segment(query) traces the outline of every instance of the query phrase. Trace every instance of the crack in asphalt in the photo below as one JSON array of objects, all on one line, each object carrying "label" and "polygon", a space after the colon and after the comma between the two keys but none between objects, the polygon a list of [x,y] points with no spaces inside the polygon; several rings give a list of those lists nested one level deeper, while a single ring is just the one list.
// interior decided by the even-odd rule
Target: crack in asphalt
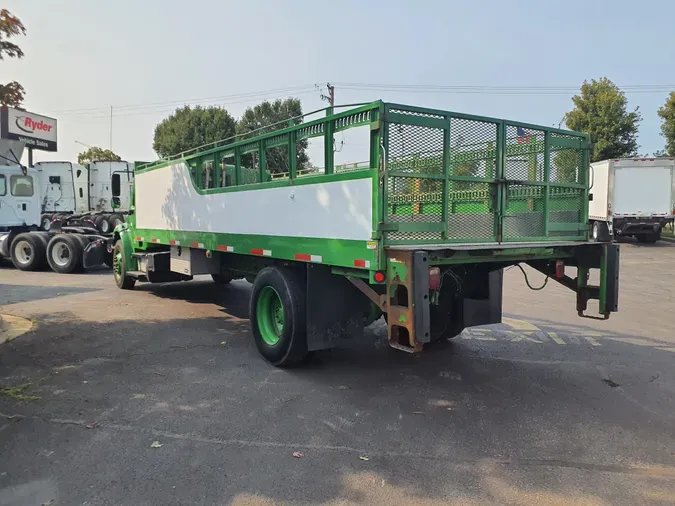
[{"label": "crack in asphalt", "polygon": [[124,432],[143,433],[156,437],[211,445],[293,449],[346,452],[361,455],[367,454],[372,458],[411,458],[425,460],[442,461],[459,466],[487,464],[499,466],[526,467],[545,467],[564,468],[640,476],[675,478],[675,467],[657,466],[630,466],[614,464],[602,464],[554,459],[519,459],[463,458],[448,462],[447,456],[410,452],[392,452],[338,445],[329,445],[236,439],[211,438],[194,434],[186,434],[116,423],[104,423],[70,419],[48,418],[18,414],[8,415],[0,412],[0,417],[12,420],[33,420],[60,425],[76,426],[94,430],[102,430],[109,429]]}]

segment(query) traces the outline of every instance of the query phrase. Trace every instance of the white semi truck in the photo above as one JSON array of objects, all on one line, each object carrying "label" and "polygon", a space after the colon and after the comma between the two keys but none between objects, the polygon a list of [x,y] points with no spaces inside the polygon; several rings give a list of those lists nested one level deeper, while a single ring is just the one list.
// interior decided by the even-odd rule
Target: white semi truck
[{"label": "white semi truck", "polygon": [[121,161],[92,162],[86,166],[70,162],[48,161],[35,164],[41,190],[41,228],[48,231],[55,221],[62,225],[84,225],[95,228],[103,233],[110,233],[116,225],[124,221],[124,216],[128,213],[134,174],[132,163]]},{"label": "white semi truck", "polygon": [[661,239],[661,229],[675,219],[675,157],[662,157],[660,158],[637,158],[605,160],[591,164],[591,186],[589,194],[589,218],[593,239],[597,241],[606,241],[616,237],[634,237],[639,241],[645,243],[653,243]]},{"label": "white semi truck", "polygon": [[[36,168],[28,168],[16,162],[21,159],[24,144],[14,141],[0,140],[0,259],[9,257],[16,268],[23,270],[38,270],[48,266],[57,273],[69,273],[83,269],[85,247],[92,241],[106,238],[93,227],[81,226],[65,226],[60,222],[48,231],[39,230],[41,222],[41,212],[44,201],[43,195],[49,195],[40,187],[43,177]],[[111,255],[104,254],[103,261],[112,266]]]}]

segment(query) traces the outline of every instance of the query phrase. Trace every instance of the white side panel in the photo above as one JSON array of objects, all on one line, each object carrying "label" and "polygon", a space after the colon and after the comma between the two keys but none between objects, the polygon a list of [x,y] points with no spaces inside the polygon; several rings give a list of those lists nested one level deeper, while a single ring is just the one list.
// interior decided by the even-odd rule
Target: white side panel
[{"label": "white side panel", "polygon": [[609,173],[610,161],[602,161],[591,164],[591,182],[592,186],[588,193],[594,197],[589,203],[589,218],[593,220],[607,221],[608,200],[609,186]]},{"label": "white side panel", "polygon": [[614,196],[613,211],[615,216],[670,216],[672,212],[672,169],[668,167],[623,166],[615,168],[614,177]]},{"label": "white side panel", "polygon": [[212,232],[218,233],[358,240],[370,240],[372,233],[372,182],[370,178],[285,187],[202,195],[198,194],[191,183],[187,166],[183,162],[136,175],[136,209],[137,229],[149,229]]},{"label": "white side panel", "polygon": [[[74,177],[73,171],[79,169],[83,169],[82,166],[68,162],[39,162],[35,164],[40,182],[41,192],[40,196],[42,208],[42,212],[48,213],[65,212],[76,212]],[[55,176],[59,178],[59,182],[49,182],[54,180]]]},{"label": "white side panel", "polygon": [[[9,227],[39,225],[40,221],[40,181],[36,169],[29,169],[25,177],[22,170],[19,166],[13,166],[0,166],[0,210],[0,227]],[[12,177],[19,178],[31,178],[33,190],[32,194],[18,195],[19,191],[13,192]],[[22,184],[23,189],[25,193],[26,186]]]}]

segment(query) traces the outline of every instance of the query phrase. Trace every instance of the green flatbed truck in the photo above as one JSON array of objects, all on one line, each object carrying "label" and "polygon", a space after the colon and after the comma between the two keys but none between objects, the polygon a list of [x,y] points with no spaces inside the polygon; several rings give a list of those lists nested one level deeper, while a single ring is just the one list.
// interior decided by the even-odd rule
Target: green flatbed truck
[{"label": "green flatbed truck", "polygon": [[[217,284],[244,277],[253,284],[250,306],[251,329],[260,354],[273,365],[286,366],[302,362],[311,351],[338,346],[345,340],[358,338],[365,325],[384,314],[391,347],[419,353],[427,343],[456,336],[466,327],[501,322],[503,271],[508,266],[525,263],[575,292],[578,315],[606,319],[618,306],[619,246],[588,240],[589,137],[585,134],[523,123],[377,101],[337,112],[331,108],[319,119],[296,118],[251,135],[215,143],[135,168],[135,203],[128,222],[117,227],[112,240],[93,243],[86,252],[85,263],[95,264],[106,248],[113,253],[113,273],[118,287],[130,290],[137,281],[158,282],[189,280],[195,275],[210,274]],[[347,129],[362,129],[369,146],[367,163],[335,165],[334,136]],[[300,153],[310,139],[323,139],[322,167],[308,169]],[[598,300],[597,313],[587,314],[589,300]],[[599,269],[599,283],[589,283],[591,269]]]}]

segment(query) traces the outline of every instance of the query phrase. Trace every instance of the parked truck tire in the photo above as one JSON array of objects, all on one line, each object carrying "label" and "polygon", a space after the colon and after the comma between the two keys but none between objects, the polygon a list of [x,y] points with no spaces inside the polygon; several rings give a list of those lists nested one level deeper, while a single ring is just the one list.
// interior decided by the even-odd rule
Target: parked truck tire
[{"label": "parked truck tire", "polygon": [[130,277],[127,273],[128,271],[124,254],[122,240],[118,240],[115,244],[112,255],[112,265],[114,278],[117,286],[121,289],[130,290],[134,288],[136,282],[136,278]]},{"label": "parked truck tire", "polygon": [[636,239],[641,243],[653,244],[654,243],[661,239],[661,231],[656,232],[645,234],[641,234],[635,235]]},{"label": "parked truck tire", "polygon": [[106,234],[110,233],[114,227],[112,227],[109,219],[109,215],[105,214],[101,214],[94,219],[94,223],[96,227],[101,233]]},{"label": "parked truck tire", "polygon": [[57,234],[50,239],[47,249],[47,260],[51,269],[55,272],[62,274],[66,274],[74,272],[82,268],[83,252],[83,247],[79,237],[72,234]]},{"label": "parked truck tire", "polygon": [[124,219],[122,215],[115,213],[114,213],[109,216],[108,221],[111,227],[111,232],[115,228],[120,224],[124,223]]},{"label": "parked truck tire", "polygon": [[250,302],[249,315],[252,331],[256,345],[263,358],[273,365],[280,367],[290,367],[302,363],[308,354],[306,328],[306,302],[305,285],[300,274],[287,268],[267,267],[258,273],[254,281]]},{"label": "parked truck tire", "polygon": [[25,271],[34,271],[44,267],[45,251],[45,247],[43,241],[37,234],[27,233],[21,233],[14,238],[10,247],[10,255],[12,262],[16,268]]},{"label": "parked truck tire", "polygon": [[597,221],[593,221],[591,235],[593,242],[611,242],[611,237],[608,226],[606,222]]},{"label": "parked truck tire", "polygon": [[50,214],[43,214],[41,218],[41,223],[40,228],[45,231],[47,231],[50,229],[52,220],[52,215]]}]

